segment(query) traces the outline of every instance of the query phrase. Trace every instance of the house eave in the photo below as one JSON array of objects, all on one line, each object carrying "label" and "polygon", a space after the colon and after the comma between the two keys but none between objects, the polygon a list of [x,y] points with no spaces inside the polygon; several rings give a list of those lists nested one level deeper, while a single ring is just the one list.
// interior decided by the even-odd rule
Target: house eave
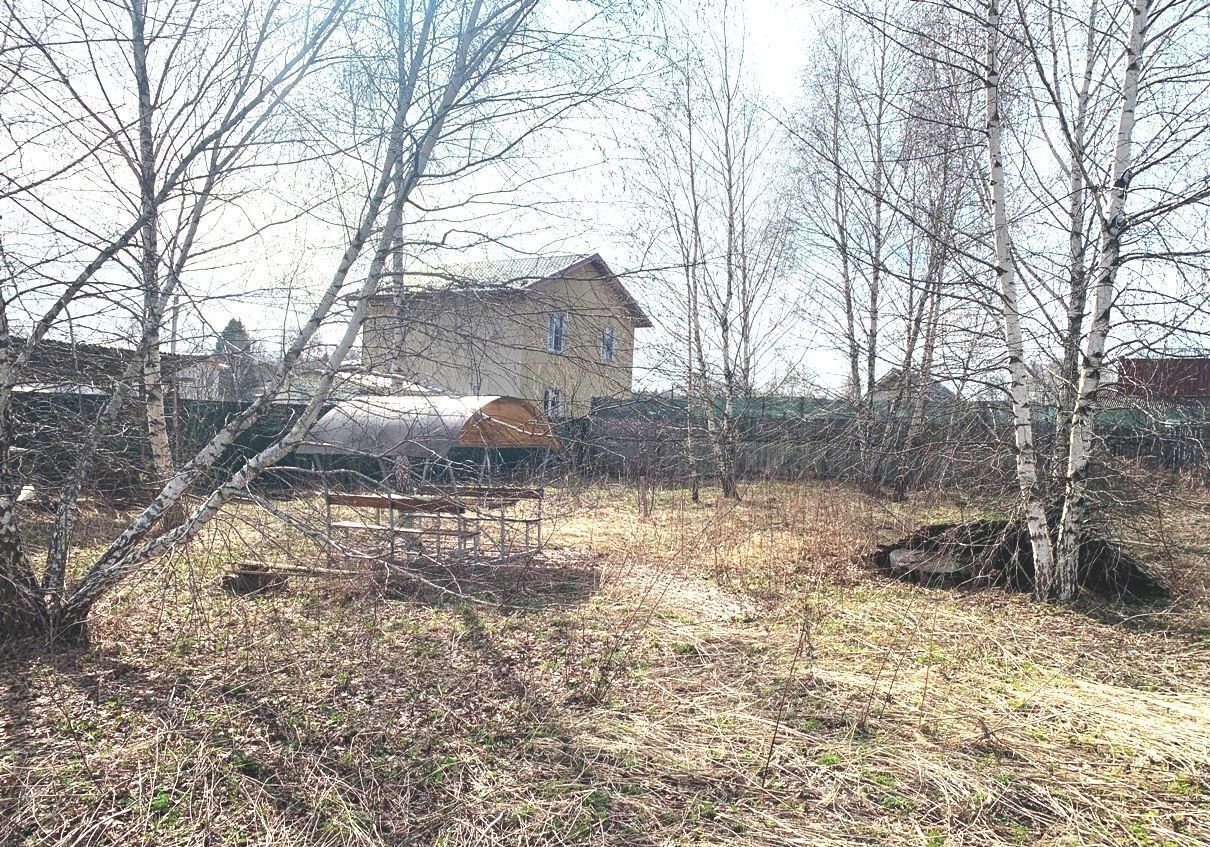
[{"label": "house eave", "polygon": [[[530,280],[524,287],[516,290],[471,285],[446,289],[430,288],[420,288],[409,290],[408,295],[432,297],[459,294],[476,294],[482,296],[514,296],[531,291],[543,282],[567,278],[585,268],[596,267],[603,282],[615,291],[627,316],[635,328],[652,328],[654,323],[598,252],[584,257],[547,276]],[[378,293],[369,298],[369,303],[377,305],[394,305],[395,294],[391,293]]]}]

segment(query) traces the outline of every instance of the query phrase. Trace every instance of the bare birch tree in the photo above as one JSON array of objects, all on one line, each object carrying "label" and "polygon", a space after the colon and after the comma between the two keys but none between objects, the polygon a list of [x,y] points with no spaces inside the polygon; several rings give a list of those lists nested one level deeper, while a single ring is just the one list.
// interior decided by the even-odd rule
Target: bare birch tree
[{"label": "bare birch tree", "polygon": [[[937,378],[936,365],[944,360],[943,317],[958,311],[960,299],[946,297],[952,278],[966,272],[973,239],[962,231],[974,205],[969,96],[961,76],[937,61],[936,43],[945,41],[943,23],[912,19],[921,30],[914,41],[899,43],[895,33],[903,11],[893,4],[876,4],[861,15],[842,13],[824,36],[806,83],[806,105],[791,123],[800,169],[799,221],[811,250],[810,307],[802,319],[837,344],[845,358],[847,394],[857,414],[857,439],[862,454],[852,469],[868,482],[881,481],[896,463],[896,488],[903,489]],[[877,390],[883,374],[894,377],[890,392]],[[890,393],[887,404],[875,400]]]},{"label": "bare birch tree", "polygon": [[[169,200],[187,192],[185,237],[166,286],[141,284],[143,314],[136,358],[95,420],[61,493],[43,580],[34,581],[9,499],[0,502],[9,542],[0,554],[0,579],[20,596],[21,615],[12,620],[14,629],[46,628],[50,623],[65,573],[78,495],[95,455],[148,362],[158,357],[159,327],[220,166],[230,163],[274,112],[284,94],[304,78],[343,15],[342,5],[316,15],[313,28],[289,50],[269,56],[265,39],[283,23],[272,3],[256,26],[251,14],[228,32],[228,50],[202,72],[200,87],[182,96],[186,109],[170,163],[167,144],[158,152],[149,143],[149,81],[144,78],[137,85],[141,110],[133,120],[120,113],[118,99],[105,94],[113,66],[98,60],[98,54],[125,40],[91,33],[89,16],[78,7],[65,14],[52,7],[19,10],[9,5],[11,32],[22,55],[20,101],[26,134],[15,138],[6,156],[18,165],[2,199],[47,235],[77,246],[56,261],[79,269],[59,291],[40,280],[42,259],[10,267],[4,304],[6,316],[15,306],[35,315],[31,330],[16,350],[11,335],[4,337],[5,356],[0,381],[0,413],[7,417],[13,390],[45,337],[82,300],[115,305],[122,288],[93,281],[102,270],[119,263],[124,252],[142,234],[139,279],[162,275],[153,216]],[[132,222],[98,238],[90,223],[74,231],[84,212],[75,196],[85,179],[98,171],[107,182],[113,161],[127,165],[136,178],[135,202],[124,209],[119,192],[117,207],[132,214]],[[134,64],[145,65],[145,5],[140,5],[130,20],[139,46]],[[64,156],[26,157],[25,148],[59,140],[68,151]],[[162,413],[154,440],[160,462],[166,458]],[[164,174],[156,185],[149,158],[158,154],[165,157]]]},{"label": "bare birch tree", "polygon": [[1002,44],[1001,19],[997,0],[988,0],[986,17],[987,45],[984,73],[988,167],[988,195],[995,255],[995,267],[1002,302],[1007,360],[1010,377],[1009,392],[1012,403],[1015,454],[1018,478],[1033,554],[1036,590],[1041,597],[1049,594],[1054,577],[1051,537],[1047,521],[1045,497],[1037,467],[1037,455],[1034,437],[1031,395],[1031,376],[1026,362],[1021,323],[1021,307],[1018,289],[1016,261],[1013,253],[1007,205],[1006,177],[1004,163],[1000,71]]},{"label": "bare birch tree", "polygon": [[[1063,505],[1057,528],[1054,597],[1069,600],[1078,590],[1080,548],[1089,531],[1088,481],[1101,391],[1112,332],[1117,328],[1120,344],[1144,344],[1142,336],[1181,331],[1205,308],[1205,296],[1166,294],[1154,276],[1167,264],[1183,275],[1204,263],[1205,247],[1188,237],[1206,217],[1207,172],[1196,151],[1205,151],[1207,63],[1203,5],[1179,2],[1162,7],[1158,20],[1154,4],[1052,3],[1038,6],[1016,5],[1023,47],[1030,68],[1028,95],[1039,131],[1055,163],[1054,189],[1043,175],[1033,190],[1040,201],[1034,233],[1047,233],[1051,215],[1058,223],[1054,240],[1044,236],[1043,245],[1066,240],[1064,273],[1067,283],[1050,333],[1056,352],[1044,355],[1057,365],[1055,468],[1062,488],[1051,497]],[[1148,275],[1134,277],[1142,303],[1131,305],[1128,286],[1119,285],[1120,271],[1131,262],[1148,264]],[[1045,247],[1021,252],[1043,290],[1049,262]],[[1132,216],[1126,207],[1129,196],[1140,206]],[[1137,246],[1133,255],[1123,246],[1133,240]],[[1157,69],[1150,81],[1146,75],[1149,63]]]},{"label": "bare birch tree", "polygon": [[678,311],[674,318],[685,347],[672,353],[682,364],[690,407],[688,426],[693,426],[693,408],[703,417],[724,498],[739,499],[740,403],[753,395],[757,372],[788,328],[785,309],[778,307],[790,265],[793,235],[788,214],[776,207],[777,181],[762,172],[773,171],[775,128],[761,108],[744,72],[744,42],[737,14],[725,1],[718,7],[720,22],[703,17],[696,28],[670,35],[672,71],[668,97],[656,107],[658,144],[642,150],[651,179],[655,240],[668,243],[669,264],[677,268]]},{"label": "bare birch tree", "polygon": [[[848,17],[886,35],[895,46],[951,75],[941,86],[962,95],[977,81],[983,98],[987,228],[964,245],[956,233],[941,234],[892,182],[893,206],[928,240],[978,266],[982,235],[994,258],[994,285],[984,285],[973,272],[963,297],[993,307],[1001,316],[1018,490],[1030,535],[1039,598],[1071,599],[1078,589],[1081,545],[1090,532],[1089,477],[1094,464],[1097,411],[1113,344],[1135,348],[1172,337],[1193,337],[1208,301],[1197,280],[1204,279],[1206,248],[1193,234],[1205,223],[1208,184],[1203,155],[1209,122],[1204,4],[1074,3],[1063,0],[1005,5],[995,0],[921,10],[860,4],[847,8]],[[939,18],[984,31],[983,61],[934,26]],[[1058,474],[1041,473],[1034,423],[1053,414],[1058,440],[1050,452]],[[1045,398],[1041,381],[1056,373],[1054,395]],[[919,344],[914,327],[906,337],[909,349]],[[962,107],[940,111],[961,116]],[[1038,399],[1054,405],[1035,410]]]},{"label": "bare birch tree", "polygon": [[1071,414],[1070,439],[1061,522],[1058,539],[1058,566],[1056,592],[1061,601],[1075,597],[1081,540],[1085,522],[1086,478],[1090,454],[1096,401],[1101,379],[1123,234],[1127,223],[1125,208],[1133,160],[1133,141],[1142,65],[1151,4],[1148,0],[1136,0],[1132,5],[1130,31],[1125,50],[1120,112],[1110,180],[1109,203],[1100,212],[1100,233],[1097,263],[1093,273],[1092,324],[1085,340],[1079,381]]},{"label": "bare birch tree", "polygon": [[[0,498],[0,568],[5,636],[34,631],[64,642],[85,639],[87,615],[97,601],[149,561],[191,540],[228,502],[245,494],[258,476],[298,446],[324,406],[336,375],[357,340],[369,300],[380,287],[406,211],[427,184],[493,161],[536,127],[548,124],[592,94],[571,78],[553,85],[549,75],[575,38],[541,15],[537,0],[477,0],[467,3],[438,0],[394,0],[386,4],[340,4],[287,33],[279,71],[258,74],[248,87],[251,103],[225,105],[193,145],[187,162],[170,171],[153,200],[169,196],[184,172],[227,133],[260,120],[259,105],[283,101],[292,86],[329,65],[335,72],[319,79],[348,80],[373,70],[362,92],[375,119],[364,122],[355,159],[372,162],[358,216],[311,311],[264,390],[187,461],[181,463],[148,504],[86,566],[75,583],[68,582],[66,562],[70,541],[70,506],[63,507],[42,580],[35,579],[10,496]],[[264,414],[289,381],[290,374],[325,327],[338,333],[315,392],[284,435],[243,462],[194,501],[188,499],[238,436]],[[78,297],[90,278],[117,256],[146,225],[144,207],[130,225],[102,247],[77,279],[58,294],[16,356],[6,356],[5,403],[36,345]],[[144,324],[142,351],[152,342],[162,311]],[[350,302],[350,313],[334,325],[335,306]],[[179,521],[165,517],[188,502],[187,514]]]}]

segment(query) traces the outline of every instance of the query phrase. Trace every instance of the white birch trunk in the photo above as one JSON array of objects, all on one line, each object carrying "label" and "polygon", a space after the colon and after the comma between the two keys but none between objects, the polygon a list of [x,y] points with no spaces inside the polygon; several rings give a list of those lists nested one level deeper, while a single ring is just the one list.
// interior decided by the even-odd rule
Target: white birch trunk
[{"label": "white birch trunk", "polygon": [[161,482],[171,476],[174,466],[167,426],[167,414],[161,361],[160,340],[158,334],[152,346],[148,348],[144,378],[145,401],[148,433],[156,482]]},{"label": "white birch trunk", "polygon": [[144,359],[143,380],[146,422],[156,485],[160,484],[173,474],[173,461],[168,436],[161,364],[160,333],[162,310],[156,308],[160,296],[159,205],[156,198],[156,153],[152,130],[153,108],[147,62],[147,43],[145,34],[146,0],[134,0],[130,7],[132,35],[132,57],[138,97],[138,129],[139,145],[137,162],[140,193],[140,216],[143,220],[140,273],[144,299]]},{"label": "white birch trunk", "polygon": [[[25,551],[14,509],[18,481],[13,473],[12,458],[9,448],[11,443],[12,421],[7,409],[0,409],[0,636],[11,637],[39,629],[45,619],[46,607],[42,600],[38,585]],[[11,340],[5,302],[0,297],[0,369],[7,370],[11,359]]]},{"label": "white birch trunk", "polygon": [[1087,510],[1087,473],[1095,424],[1094,418],[1115,289],[1116,272],[1120,253],[1122,235],[1126,226],[1125,204],[1131,175],[1132,142],[1143,52],[1150,13],[1150,0],[1137,0],[1133,3],[1131,30],[1126,49],[1121,108],[1113,158],[1109,206],[1103,211],[1097,264],[1093,276],[1092,324],[1085,345],[1079,382],[1072,414],[1064,503],[1058,541],[1057,592],[1060,599],[1071,599],[1076,593],[1080,543]]},{"label": "white birch trunk", "polygon": [[[197,158],[213,150],[214,144],[246,121],[258,107],[268,104],[266,110],[253,120],[243,139],[249,139],[268,116],[286,97],[290,90],[302,80],[309,65],[335,31],[348,8],[347,4],[336,4],[319,20],[298,50],[291,55],[274,75],[259,85],[246,101],[240,101],[246,92],[240,94],[223,115],[216,128],[201,138],[186,151],[163,181],[155,197],[153,206],[157,207],[176,190]],[[32,359],[39,344],[98,271],[129,245],[144,227],[146,220],[142,210],[139,217],[97,250],[96,254],[34,323],[20,349],[0,359],[0,415],[7,413],[15,385]]]},{"label": "white birch trunk", "polygon": [[72,471],[61,488],[55,522],[47,548],[46,567],[42,582],[43,595],[47,608],[52,611],[58,608],[66,569],[69,542],[75,518],[78,497],[101,444],[111,433],[120,411],[134,388],[149,349],[158,342],[158,329],[168,305],[179,297],[179,279],[189,259],[202,217],[222,165],[217,148],[211,155],[210,170],[191,211],[178,254],[169,270],[167,283],[152,304],[133,360],[117,381],[112,394],[96,419],[79,451]]},{"label": "white birch trunk", "polygon": [[1033,554],[1035,573],[1035,593],[1040,599],[1049,596],[1054,576],[1051,540],[1037,468],[1029,390],[1030,375],[1025,363],[1020,319],[1015,262],[1012,252],[1007,219],[1005,177],[1002,155],[1002,128],[999,104],[999,56],[1000,16],[996,0],[989,0],[987,20],[986,93],[987,145],[990,171],[989,189],[997,274],[1001,293],[1014,425],[1014,445],[1018,480]]},{"label": "white birch trunk", "polygon": [[[258,402],[268,402],[274,395],[332,307],[358,255],[371,234],[387,192],[395,182],[396,168],[408,171],[393,199],[369,272],[356,297],[356,305],[310,402],[288,434],[250,459],[230,479],[211,493],[184,523],[135,548],[165,509],[176,503],[196,477],[202,465],[211,465],[247,422],[247,412],[212,440],[197,458],[176,475],[143,514],[108,549],[62,605],[62,626],[79,627],[96,599],[148,561],[189,540],[234,497],[241,493],[265,469],[292,451],[300,443],[321,412],[337,372],[355,342],[393,246],[405,204],[424,173],[458,95],[473,75],[468,71],[468,53],[477,30],[482,1],[477,0],[469,11],[452,72],[434,115],[413,157],[406,163],[401,160],[405,120],[415,81],[414,77],[401,84],[389,147],[376,189],[356,235],[347,248],[332,283],[289,352],[281,370]],[[475,57],[476,66],[488,61],[494,51],[531,6],[523,6],[499,27]]]},{"label": "white birch trunk", "polygon": [[1097,56],[1097,4],[1092,4],[1087,25],[1084,69],[1069,143],[1070,159],[1068,166],[1070,211],[1069,218],[1068,254],[1069,300],[1067,306],[1067,326],[1063,341],[1063,351],[1056,414],[1056,425],[1052,457],[1052,474],[1059,479],[1065,474],[1070,438],[1070,416],[1080,372],[1079,352],[1087,302],[1087,278],[1085,226],[1086,184],[1085,167],[1088,108]]}]

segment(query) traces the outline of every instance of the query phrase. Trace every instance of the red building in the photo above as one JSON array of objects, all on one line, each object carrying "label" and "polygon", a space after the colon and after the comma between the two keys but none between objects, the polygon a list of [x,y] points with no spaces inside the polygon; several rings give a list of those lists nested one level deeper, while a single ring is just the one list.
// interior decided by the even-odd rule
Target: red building
[{"label": "red building", "polygon": [[1134,397],[1156,399],[1201,399],[1210,400],[1210,355],[1195,357],[1143,359],[1122,359],[1117,387],[1122,394]]}]

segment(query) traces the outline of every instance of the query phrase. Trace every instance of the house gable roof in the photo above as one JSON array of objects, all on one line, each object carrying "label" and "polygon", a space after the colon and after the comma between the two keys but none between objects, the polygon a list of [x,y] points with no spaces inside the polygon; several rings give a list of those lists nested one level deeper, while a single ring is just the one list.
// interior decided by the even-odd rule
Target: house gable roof
[{"label": "house gable roof", "polygon": [[[904,381],[903,373],[900,368],[894,367],[875,382],[874,390],[884,392],[899,391]],[[928,382],[927,393],[931,398],[948,400],[956,397],[952,391],[937,380],[933,379]],[[907,379],[907,389],[913,392],[919,391],[922,381],[919,374],[911,373]]]},{"label": "house gable roof", "polygon": [[[599,274],[601,281],[612,289],[636,328],[652,327],[652,322],[637,301],[621,282],[598,253],[588,255],[568,254],[519,257],[503,260],[481,261],[452,265],[438,269],[405,272],[405,280],[418,280],[411,289],[421,291],[441,291],[522,293],[533,290],[542,282],[570,277],[584,269],[591,268]],[[390,299],[390,295],[379,295],[376,299],[382,302]]]}]

